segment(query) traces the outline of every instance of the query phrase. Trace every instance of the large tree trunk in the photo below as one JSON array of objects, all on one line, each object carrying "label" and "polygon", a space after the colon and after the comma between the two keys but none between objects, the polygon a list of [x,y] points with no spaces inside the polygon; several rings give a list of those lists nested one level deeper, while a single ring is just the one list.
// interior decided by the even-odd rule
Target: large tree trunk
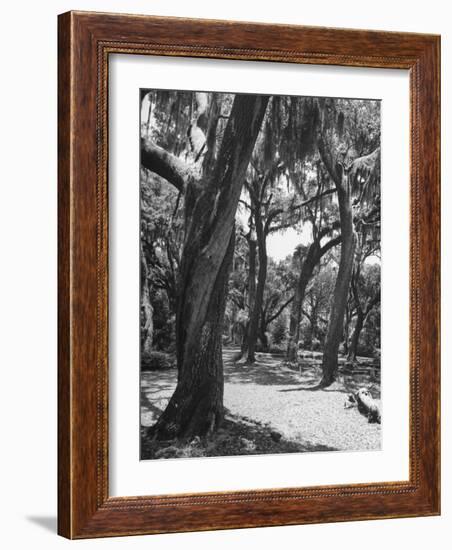
[{"label": "large tree trunk", "polygon": [[190,439],[196,435],[206,435],[219,426],[223,417],[223,391],[222,330],[228,279],[234,247],[234,232],[232,232],[228,249],[215,281],[206,315],[199,336],[199,342],[183,355],[178,344],[178,357],[179,373],[177,387],[168,405],[155,426],[151,430],[152,435],[160,439],[170,439],[175,437]]},{"label": "large tree trunk", "polygon": [[347,175],[344,170],[341,170],[340,181],[336,182],[338,194],[342,240],[340,261],[334,291],[323,355],[322,368],[323,374],[320,386],[325,387],[330,385],[336,380],[338,365],[338,353],[339,345],[343,335],[343,326],[353,265],[356,237],[354,230],[350,191]]},{"label": "large tree trunk", "polygon": [[[265,112],[269,97],[259,96],[236,95],[216,161],[212,160],[213,168],[203,175],[203,181],[182,180],[185,186],[185,205],[186,235],[180,268],[176,332],[178,379],[176,389],[167,407],[155,425],[150,428],[150,436],[157,439],[188,438],[207,435],[218,427],[223,415],[222,329],[229,271],[234,249],[234,219],[246,171]],[[155,148],[149,159],[156,160],[157,168],[171,177],[176,170],[176,184],[179,176],[186,172],[171,158],[172,170],[164,165],[168,158]]]},{"label": "large tree trunk", "polygon": [[263,225],[261,215],[257,207],[255,211],[255,218],[257,238],[258,248],[259,267],[254,307],[251,313],[248,331],[248,345],[247,362],[251,364],[255,362],[255,350],[257,341],[259,324],[262,308],[267,272],[267,263],[266,236]]}]

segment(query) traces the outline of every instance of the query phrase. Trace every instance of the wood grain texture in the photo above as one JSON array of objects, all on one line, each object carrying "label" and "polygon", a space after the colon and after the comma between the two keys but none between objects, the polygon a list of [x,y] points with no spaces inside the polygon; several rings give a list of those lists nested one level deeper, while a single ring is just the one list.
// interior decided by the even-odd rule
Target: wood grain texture
[{"label": "wood grain texture", "polygon": [[[59,386],[59,490],[58,529],[61,536],[76,538],[370,519],[438,514],[440,505],[439,418],[439,269],[440,155],[439,138],[439,37],[430,35],[227,22],[112,14],[72,12],[59,16],[59,278]],[[408,69],[410,73],[411,133],[410,323],[410,480],[406,482],[200,494],[139,497],[108,497],[108,167],[108,56],[113,53],[183,56]]]},{"label": "wood grain texture", "polygon": [[70,144],[71,127],[70,116],[71,109],[70,60],[70,50],[69,13],[60,17],[60,30],[64,25],[69,32],[59,32],[58,39],[59,54],[58,59],[58,117],[59,122],[58,129],[58,529],[60,533],[71,533],[70,514],[64,512],[71,509],[71,455],[70,450],[71,428],[70,393],[70,355],[71,351],[70,342],[70,303],[71,299],[69,274],[70,270],[70,192],[71,170],[70,161],[71,157]]}]

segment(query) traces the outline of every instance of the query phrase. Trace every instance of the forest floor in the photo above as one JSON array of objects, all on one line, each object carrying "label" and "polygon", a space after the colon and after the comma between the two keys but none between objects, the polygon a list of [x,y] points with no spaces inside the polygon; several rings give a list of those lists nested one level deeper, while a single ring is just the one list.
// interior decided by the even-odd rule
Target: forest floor
[{"label": "forest floor", "polygon": [[256,363],[252,365],[236,362],[238,348],[225,348],[223,352],[225,385],[224,389],[225,423],[212,439],[203,441],[198,438],[185,444],[173,442],[150,442],[145,435],[147,427],[153,425],[165,407],[175,388],[177,373],[175,369],[141,373],[141,422],[142,430],[141,459],[283,453],[294,452],[376,450],[381,449],[381,425],[371,423],[354,408],[343,408],[346,395],[363,386],[370,387],[374,398],[380,399],[380,384],[366,368],[357,375],[340,374],[337,381],[327,389],[314,389],[321,377],[320,364],[322,354],[304,354],[298,368],[292,368],[284,363],[281,357],[265,353],[257,353]]}]

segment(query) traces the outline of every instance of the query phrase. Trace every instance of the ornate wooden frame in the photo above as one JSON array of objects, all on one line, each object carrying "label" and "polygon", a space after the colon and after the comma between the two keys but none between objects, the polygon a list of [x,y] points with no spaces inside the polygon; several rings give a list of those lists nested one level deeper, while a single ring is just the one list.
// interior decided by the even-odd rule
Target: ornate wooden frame
[{"label": "ornate wooden frame", "polygon": [[[385,518],[436,515],[440,509],[440,341],[440,270],[440,37],[431,35],[350,30],[82,12],[70,12],[59,16],[58,195],[59,220],[58,273],[59,310],[58,325],[58,391],[59,409],[58,532],[65,537],[78,538]],[[110,53],[181,56],[406,69],[410,71],[411,145],[410,308],[410,480],[403,482],[212,493],[137,497],[108,497],[108,247],[107,116],[108,62]]]}]

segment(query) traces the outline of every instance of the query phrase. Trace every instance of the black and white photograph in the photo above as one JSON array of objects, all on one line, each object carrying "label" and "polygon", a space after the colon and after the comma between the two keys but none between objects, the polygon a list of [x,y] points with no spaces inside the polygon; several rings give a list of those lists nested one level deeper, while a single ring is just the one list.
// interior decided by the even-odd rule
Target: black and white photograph
[{"label": "black and white photograph", "polygon": [[140,460],[316,452],[380,450],[383,419],[381,403],[380,286],[381,255],[380,236],[380,180],[381,100],[373,99],[243,94],[223,92],[140,89],[140,306],[140,435]]},{"label": "black and white photograph", "polygon": [[0,274],[2,395],[1,539],[4,550],[64,550],[79,544],[80,550],[170,550],[175,545],[187,550],[292,550],[294,545],[321,550],[381,550],[402,544],[411,550],[448,549],[452,535],[452,404],[452,337],[452,184],[452,110],[449,97],[452,86],[452,2],[363,2],[359,0],[312,2],[225,2],[169,0],[50,0],[36,3],[20,0],[2,4],[1,177],[0,225],[2,269]]}]

